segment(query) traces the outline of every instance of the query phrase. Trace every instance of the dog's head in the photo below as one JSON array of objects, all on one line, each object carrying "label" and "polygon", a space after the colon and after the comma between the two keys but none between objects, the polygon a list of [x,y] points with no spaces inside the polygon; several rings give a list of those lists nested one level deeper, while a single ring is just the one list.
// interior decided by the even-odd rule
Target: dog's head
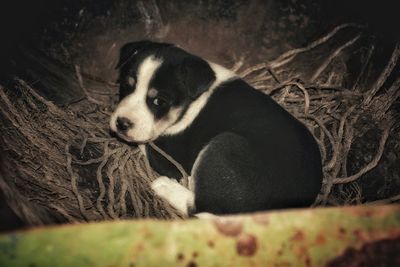
[{"label": "dog's head", "polygon": [[120,86],[120,102],[111,117],[110,124],[111,130],[127,141],[140,143],[154,140],[181,118],[189,105],[203,93],[208,90],[215,80],[215,74],[208,62],[181,49],[170,44],[145,41],[129,43],[122,47],[120,54],[120,60],[117,66],[120,72],[119,80]]}]

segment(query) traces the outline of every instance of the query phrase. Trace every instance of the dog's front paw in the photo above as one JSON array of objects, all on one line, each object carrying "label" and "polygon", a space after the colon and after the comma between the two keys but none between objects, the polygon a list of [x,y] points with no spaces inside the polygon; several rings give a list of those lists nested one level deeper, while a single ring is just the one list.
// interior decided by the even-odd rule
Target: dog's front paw
[{"label": "dog's front paw", "polygon": [[217,215],[211,213],[205,212],[201,212],[203,213],[198,213],[194,214],[194,218],[195,217],[199,219],[212,220],[213,220],[221,218]]},{"label": "dog's front paw", "polygon": [[194,194],[190,191],[178,183],[175,179],[171,179],[165,176],[161,176],[152,182],[151,187],[156,194],[161,197],[168,201],[172,206],[181,212],[185,215],[189,214],[188,213],[188,209],[194,204]]},{"label": "dog's front paw", "polygon": [[161,176],[159,177],[151,183],[151,188],[158,194],[159,191],[162,195],[163,194],[167,191],[171,191],[169,190],[173,187],[172,183],[177,183],[177,181],[169,178],[165,176]]}]

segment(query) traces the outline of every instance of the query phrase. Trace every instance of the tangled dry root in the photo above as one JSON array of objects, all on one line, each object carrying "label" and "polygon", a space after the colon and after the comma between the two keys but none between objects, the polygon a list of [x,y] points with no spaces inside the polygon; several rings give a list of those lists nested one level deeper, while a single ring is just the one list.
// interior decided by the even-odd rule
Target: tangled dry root
[{"label": "tangled dry root", "polygon": [[87,221],[107,219],[148,217],[161,218],[178,218],[182,217],[173,208],[153,194],[149,184],[156,176],[138,148],[133,148],[110,137],[107,128],[107,116],[100,113],[96,122],[85,115],[63,110],[41,97],[25,82],[18,80],[18,97],[3,88],[0,92],[2,126],[8,126],[3,132],[2,145],[9,157],[3,157],[4,170],[0,185],[8,199],[13,199],[19,204],[18,208],[12,205],[20,217],[30,224],[41,224],[62,221]]},{"label": "tangled dry root", "polygon": [[[7,156],[3,158],[3,174],[0,185],[13,209],[25,222],[34,225],[68,221],[72,222],[108,219],[149,217],[169,219],[184,217],[162,200],[154,195],[149,185],[157,176],[139,149],[127,145],[109,136],[108,129],[109,106],[117,91],[108,92],[109,102],[104,102],[96,98],[94,93],[86,87],[78,65],[74,71],[81,88],[87,94],[82,106],[86,111],[58,107],[37,94],[28,84],[18,79],[15,90],[0,88],[0,105],[2,129],[1,144]],[[363,88],[359,85],[374,49],[369,50],[363,67],[352,88],[344,88],[341,83],[345,70],[333,67],[343,51],[354,45],[360,39],[362,26],[347,24],[337,27],[329,33],[305,47],[289,51],[272,61],[241,70],[243,62],[238,62],[234,67],[247,82],[269,95],[307,125],[317,140],[322,154],[324,167],[324,185],[315,205],[338,204],[361,202],[359,188],[355,182],[377,165],[383,153],[386,142],[395,124],[395,115],[390,109],[400,94],[400,78],[395,79],[384,93],[381,89],[399,60],[400,48],[397,44],[386,67],[371,88]],[[352,28],[359,30],[351,39],[333,50],[307,78],[292,64],[298,56],[308,53],[329,41],[342,30]],[[366,165],[350,175],[347,169],[348,154],[356,137],[362,135],[372,128],[379,129],[381,135],[374,154]],[[399,196],[394,196],[381,202],[399,201]],[[340,184],[339,193],[332,193],[332,189]]]}]

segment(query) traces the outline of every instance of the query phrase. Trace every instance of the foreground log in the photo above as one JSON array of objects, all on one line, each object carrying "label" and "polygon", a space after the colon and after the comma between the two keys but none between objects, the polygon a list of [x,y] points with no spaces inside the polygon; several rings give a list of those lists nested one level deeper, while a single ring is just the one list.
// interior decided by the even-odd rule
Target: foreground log
[{"label": "foreground log", "polygon": [[5,234],[0,237],[0,266],[43,266],[211,266],[351,266],[376,266],[399,266],[400,260],[399,250],[400,246],[400,206],[390,206],[329,208],[265,213],[243,216],[213,218],[208,220],[166,221],[145,220],[109,222],[89,224],[80,224]]}]

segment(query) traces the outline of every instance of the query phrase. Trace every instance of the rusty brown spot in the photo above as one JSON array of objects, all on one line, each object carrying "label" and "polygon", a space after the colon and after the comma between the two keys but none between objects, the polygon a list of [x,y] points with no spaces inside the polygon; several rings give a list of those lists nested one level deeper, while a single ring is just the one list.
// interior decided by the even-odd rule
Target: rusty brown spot
[{"label": "rusty brown spot", "polygon": [[256,253],[258,244],[257,245],[257,240],[255,236],[250,234],[241,234],[238,238],[236,242],[236,249],[238,254],[242,256],[252,256]]},{"label": "rusty brown spot", "polygon": [[319,233],[316,237],[315,239],[315,243],[318,245],[324,245],[326,243],[326,239],[324,234],[323,233]]},{"label": "rusty brown spot", "polygon": [[194,251],[192,254],[193,259],[194,258],[197,258],[198,256],[198,252]]},{"label": "rusty brown spot", "polygon": [[269,224],[269,216],[265,214],[256,214],[253,216],[253,220],[257,223],[260,224],[265,225]]},{"label": "rusty brown spot", "polygon": [[364,215],[364,216],[368,217],[372,217],[374,214],[374,212],[370,210],[367,210]]},{"label": "rusty brown spot", "polygon": [[380,217],[384,217],[388,215],[388,214],[392,214],[394,211],[398,211],[394,207],[390,206],[385,206],[367,207],[356,206],[352,207],[349,207],[343,210],[353,214],[351,215],[366,217],[376,217],[374,218]]},{"label": "rusty brown spot", "polygon": [[209,240],[207,243],[208,246],[212,248],[213,248],[215,244],[214,243],[212,240]]},{"label": "rusty brown spot", "polygon": [[187,267],[197,267],[197,266],[196,262],[192,261],[190,261],[189,263],[188,261]]},{"label": "rusty brown spot", "polygon": [[363,241],[368,241],[372,238],[371,237],[367,232],[363,231],[360,229],[355,229],[353,232],[353,234],[358,240]]},{"label": "rusty brown spot", "polygon": [[347,229],[343,227],[339,227],[337,231],[337,233],[336,237],[340,240],[344,240],[348,231]]},{"label": "rusty brown spot", "polygon": [[184,255],[182,253],[178,253],[176,258],[177,258],[178,261],[180,261],[184,260]]},{"label": "rusty brown spot", "polygon": [[303,241],[305,239],[305,235],[303,231],[299,230],[297,230],[293,236],[291,238],[292,241]]},{"label": "rusty brown spot", "polygon": [[141,243],[136,246],[136,250],[140,252],[141,251],[144,249],[143,243],[142,245]]},{"label": "rusty brown spot", "polygon": [[219,220],[215,220],[215,224],[218,231],[223,234],[227,236],[233,236],[231,237],[237,236],[242,232],[243,226],[242,222],[236,220],[228,219],[217,219]]},{"label": "rusty brown spot", "polygon": [[327,267],[345,267],[350,266],[355,267],[359,267],[394,266],[400,266],[400,239],[398,238],[396,239],[391,239],[381,240],[365,244],[359,249],[356,249],[351,247],[346,249],[343,254],[335,258],[328,262]]},{"label": "rusty brown spot", "polygon": [[299,261],[303,261],[306,267],[307,266],[312,266],[312,264],[308,249],[307,245],[295,245],[294,250],[293,249],[294,254],[297,258]]},{"label": "rusty brown spot", "polygon": [[296,255],[300,258],[307,256],[308,254],[307,248],[304,246],[299,246],[301,247],[297,247],[294,252],[295,252],[295,256]]},{"label": "rusty brown spot", "polygon": [[345,228],[341,227],[339,228],[339,232],[341,235],[345,235],[347,232],[347,230]]},{"label": "rusty brown spot", "polygon": [[282,256],[283,252],[283,249],[279,249],[277,252],[277,256],[280,256],[278,257]]},{"label": "rusty brown spot", "polygon": [[309,256],[306,256],[305,261],[305,263],[307,267],[311,267],[312,266],[311,262],[311,258],[310,260]]}]

